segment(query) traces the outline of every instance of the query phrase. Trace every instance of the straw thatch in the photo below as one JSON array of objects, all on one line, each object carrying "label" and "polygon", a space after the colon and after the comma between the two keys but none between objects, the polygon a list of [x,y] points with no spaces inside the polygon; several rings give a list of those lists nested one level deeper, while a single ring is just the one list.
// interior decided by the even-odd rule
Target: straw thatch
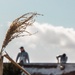
[{"label": "straw thatch", "polygon": [[[3,75],[3,57],[2,59],[3,55],[2,56],[4,49],[8,44],[10,42],[15,38],[21,37],[25,35],[22,35],[23,32],[25,32],[29,34],[29,35],[33,35],[29,32],[27,31],[26,30],[27,27],[32,25],[33,24],[35,20],[34,17],[38,15],[39,15],[41,14],[30,12],[32,13],[28,13],[21,16],[13,21],[9,28],[7,32],[4,40],[2,46],[0,53],[0,66],[1,64],[0,71],[0,75]],[[9,59],[11,62],[23,71],[28,75],[30,75],[28,72],[23,69],[22,68],[22,67],[15,62],[14,61],[13,59]],[[11,58],[9,57],[8,57],[6,58]],[[7,54],[6,53],[6,55],[7,55]]]},{"label": "straw thatch", "polygon": [[2,52],[6,46],[7,46],[9,42],[13,40],[15,38],[25,36],[21,34],[24,32],[25,32],[29,34],[30,36],[31,34],[31,33],[27,31],[26,30],[27,27],[32,25],[33,24],[35,20],[34,17],[38,15],[39,15],[41,14],[30,12],[32,13],[29,13],[25,14],[14,20],[10,26],[10,27],[7,32],[4,40],[2,45],[1,52],[2,54]]}]

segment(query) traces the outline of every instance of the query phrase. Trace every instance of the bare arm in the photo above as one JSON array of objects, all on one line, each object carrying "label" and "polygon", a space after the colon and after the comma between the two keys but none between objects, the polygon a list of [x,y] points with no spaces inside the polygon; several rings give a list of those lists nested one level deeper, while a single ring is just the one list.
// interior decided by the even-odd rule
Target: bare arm
[{"label": "bare arm", "polygon": [[16,58],[16,62],[17,62],[20,55],[20,54],[19,52]]},{"label": "bare arm", "polygon": [[60,55],[55,58],[59,59],[62,55]]},{"label": "bare arm", "polygon": [[27,59],[28,63],[30,63],[29,56],[27,52]]}]

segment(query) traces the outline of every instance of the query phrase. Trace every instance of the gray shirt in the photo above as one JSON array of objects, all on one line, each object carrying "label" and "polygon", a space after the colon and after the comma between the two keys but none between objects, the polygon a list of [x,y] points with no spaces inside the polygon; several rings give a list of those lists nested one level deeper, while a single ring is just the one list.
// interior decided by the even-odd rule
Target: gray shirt
[{"label": "gray shirt", "polygon": [[17,61],[20,57],[20,64],[22,61],[23,64],[27,63],[27,60],[29,64],[29,56],[27,52],[25,51],[21,51],[23,52],[18,53],[16,60],[17,63]]}]

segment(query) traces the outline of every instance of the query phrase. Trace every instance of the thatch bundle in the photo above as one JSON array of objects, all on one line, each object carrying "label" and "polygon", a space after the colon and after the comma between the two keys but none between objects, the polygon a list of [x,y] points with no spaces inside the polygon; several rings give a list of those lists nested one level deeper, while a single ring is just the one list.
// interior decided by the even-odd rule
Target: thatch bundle
[{"label": "thatch bundle", "polygon": [[39,15],[41,14],[30,12],[32,13],[29,13],[25,14],[18,18],[14,20],[10,26],[10,27],[7,32],[4,40],[3,43],[1,50],[1,54],[2,52],[6,46],[7,46],[10,41],[12,41],[12,39],[23,36],[25,36],[21,34],[24,32],[25,32],[29,34],[30,36],[31,34],[31,33],[27,31],[26,30],[27,27],[32,25],[35,20],[34,17],[38,15]]}]

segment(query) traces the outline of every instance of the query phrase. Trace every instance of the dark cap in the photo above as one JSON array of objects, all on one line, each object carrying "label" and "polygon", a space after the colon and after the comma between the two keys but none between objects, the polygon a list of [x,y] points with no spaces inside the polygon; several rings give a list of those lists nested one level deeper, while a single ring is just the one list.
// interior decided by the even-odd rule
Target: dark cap
[{"label": "dark cap", "polygon": [[21,46],[20,49],[23,49],[25,47]]}]

